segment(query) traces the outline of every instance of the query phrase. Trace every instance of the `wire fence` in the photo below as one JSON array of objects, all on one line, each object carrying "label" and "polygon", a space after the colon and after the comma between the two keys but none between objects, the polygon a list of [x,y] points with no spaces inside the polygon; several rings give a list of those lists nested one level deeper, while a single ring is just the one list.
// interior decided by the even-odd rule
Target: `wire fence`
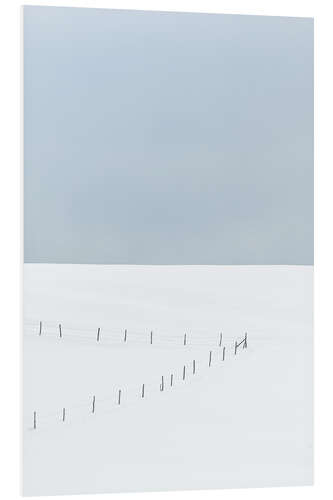
[{"label": "wire fence", "polygon": [[[40,411],[36,408],[30,417],[25,418],[26,427],[33,430],[42,429],[54,424],[79,421],[95,414],[107,414],[132,406],[140,401],[152,400],[158,395],[175,391],[187,387],[189,383],[199,380],[208,375],[212,369],[222,367],[226,360],[236,357],[239,353],[248,347],[248,335],[246,331],[242,336],[232,340],[220,333],[216,336],[206,337],[195,337],[196,343],[192,344],[196,347],[205,347],[205,349],[200,349],[203,355],[186,361],[175,369],[164,370],[162,374],[152,379],[110,388],[108,394],[103,395],[91,394],[84,398],[76,400],[73,404],[64,406],[49,412]],[[81,334],[82,328],[75,328],[55,322],[25,322],[25,334],[41,338],[57,338],[63,341],[67,338],[83,339],[100,343],[120,342],[124,344],[136,341],[150,347],[159,341],[163,343],[170,343],[179,348],[183,349],[191,345],[191,336],[187,333],[181,336],[177,335],[154,337],[153,330],[144,336],[138,332],[132,334],[125,329],[121,336],[109,333],[103,336],[103,328],[85,329],[86,336]],[[96,336],[91,336],[93,332]]]},{"label": "wire fence", "polygon": [[[74,341],[78,341],[86,343],[95,343],[101,345],[115,345],[119,346],[134,345],[143,346],[177,348],[184,347],[219,347],[223,344],[234,342],[235,335],[224,331],[208,332],[196,332],[186,331],[182,333],[170,333],[166,331],[161,332],[154,329],[143,331],[125,328],[121,329],[116,329],[100,325],[92,326],[75,326],[66,322],[25,320],[24,323],[24,335],[30,337],[40,337],[44,338]],[[277,337],[274,333],[262,335],[252,331],[251,336],[251,343],[279,341]]]}]

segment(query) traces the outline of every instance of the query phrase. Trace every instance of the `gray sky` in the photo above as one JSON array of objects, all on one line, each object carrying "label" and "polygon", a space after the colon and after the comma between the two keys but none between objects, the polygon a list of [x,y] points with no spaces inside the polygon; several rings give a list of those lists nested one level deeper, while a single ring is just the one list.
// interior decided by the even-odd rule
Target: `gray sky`
[{"label": "gray sky", "polygon": [[24,7],[24,76],[25,262],[165,264],[313,264],[313,20],[297,18],[165,13],[43,7]]}]

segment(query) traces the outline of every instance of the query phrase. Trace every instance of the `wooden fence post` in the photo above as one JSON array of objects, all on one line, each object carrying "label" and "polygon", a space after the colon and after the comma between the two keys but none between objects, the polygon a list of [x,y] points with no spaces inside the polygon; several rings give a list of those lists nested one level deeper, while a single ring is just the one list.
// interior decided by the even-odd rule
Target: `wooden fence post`
[{"label": "wooden fence post", "polygon": [[172,388],[173,384],[173,374],[171,374],[170,381],[170,385]]},{"label": "wooden fence post", "polygon": [[210,351],[209,358],[209,368],[211,366],[212,356],[212,351]]},{"label": "wooden fence post", "polygon": [[33,414],[33,428],[36,429],[36,411],[34,411]]},{"label": "wooden fence post", "polygon": [[219,344],[220,348],[222,345],[222,333],[220,333],[220,337]]},{"label": "wooden fence post", "polygon": [[145,384],[142,384],[142,390],[141,397],[144,398],[145,392]]},{"label": "wooden fence post", "polygon": [[62,421],[65,422],[66,413],[65,412],[65,408],[63,408],[62,415]]},{"label": "wooden fence post", "polygon": [[40,320],[39,325],[39,336],[41,336],[42,330],[42,323]]},{"label": "wooden fence post", "polygon": [[183,343],[185,347],[186,345],[186,339],[187,341],[186,336],[186,332],[184,335],[184,342]]},{"label": "wooden fence post", "polygon": [[124,342],[128,341],[127,340],[127,329],[125,329],[124,336]]},{"label": "wooden fence post", "polygon": [[152,346],[153,340],[153,333],[151,330],[150,335],[150,343]]},{"label": "wooden fence post", "polygon": [[164,376],[162,376],[160,387],[160,391],[164,391]]},{"label": "wooden fence post", "polygon": [[92,413],[95,413],[95,395],[93,396],[92,405]]},{"label": "wooden fence post", "polygon": [[184,364],[183,371],[183,380],[185,380],[186,372],[186,368]]},{"label": "wooden fence post", "polygon": [[238,347],[240,347],[243,343],[243,349],[247,348],[247,332],[245,332],[245,336],[243,340],[240,342],[238,344],[236,340],[235,343],[235,347],[234,354],[236,355]]},{"label": "wooden fence post", "polygon": [[100,339],[100,328],[98,328],[97,335],[97,343]]},{"label": "wooden fence post", "polygon": [[121,401],[121,390],[119,390],[118,393],[118,405],[120,405]]},{"label": "wooden fence post", "polygon": [[59,324],[59,335],[61,339],[62,337],[62,333],[61,324]]},{"label": "wooden fence post", "polygon": [[227,348],[223,347],[223,355],[222,359],[224,362],[225,358],[225,349]]}]

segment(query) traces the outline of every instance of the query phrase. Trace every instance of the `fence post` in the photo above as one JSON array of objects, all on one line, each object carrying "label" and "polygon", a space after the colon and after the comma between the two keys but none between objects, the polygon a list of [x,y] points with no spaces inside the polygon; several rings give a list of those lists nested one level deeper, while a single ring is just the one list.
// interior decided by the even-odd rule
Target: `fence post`
[{"label": "fence post", "polygon": [[100,339],[100,328],[98,328],[97,335],[97,343]]},{"label": "fence post", "polygon": [[65,412],[65,408],[63,408],[62,415],[62,421],[65,422],[65,418],[66,416]]},{"label": "fence post", "polygon": [[40,320],[39,325],[39,336],[41,336],[42,330],[42,323]]},{"label": "fence post", "polygon": [[209,368],[211,366],[212,356],[212,351],[210,351],[209,358]]},{"label": "fence post", "polygon": [[62,333],[61,324],[59,324],[59,335],[61,339],[62,337]]},{"label": "fence post", "polygon": [[36,411],[34,411],[33,414],[33,428],[36,429]]},{"label": "fence post", "polygon": [[150,343],[152,346],[153,340],[153,333],[151,330],[150,335]]},{"label": "fence post", "polygon": [[95,413],[95,395],[93,396],[92,405],[92,413]]},{"label": "fence post", "polygon": [[247,333],[246,331],[244,339],[240,342],[238,344],[236,340],[235,343],[235,347],[234,354],[236,355],[238,347],[240,347],[243,343],[243,349],[246,348],[247,348]]},{"label": "fence post", "polygon": [[125,329],[124,336],[124,342],[128,341],[127,340],[127,329]]},{"label": "fence post", "polygon": [[186,345],[186,332],[184,335],[184,342],[183,343],[185,347]]},{"label": "fence post", "polygon": [[144,398],[145,392],[145,384],[143,384],[142,387],[142,392],[141,397]]},{"label": "fence post", "polygon": [[119,390],[118,393],[118,405],[120,405],[121,401],[121,390]]},{"label": "fence post", "polygon": [[185,380],[186,372],[186,368],[184,364],[183,371],[183,380]]},{"label": "fence post", "polygon": [[164,376],[162,376],[160,387],[160,391],[163,391],[164,389]]},{"label": "fence post", "polygon": [[195,374],[196,365],[195,364],[195,360],[193,360],[193,374]]},{"label": "fence post", "polygon": [[219,344],[220,348],[222,345],[222,333],[220,333],[220,337]]},{"label": "fence post", "polygon": [[172,388],[173,384],[173,374],[171,374],[170,381],[170,385]]},{"label": "fence post", "polygon": [[222,359],[224,362],[225,358],[225,349],[227,348],[223,347],[223,355]]}]

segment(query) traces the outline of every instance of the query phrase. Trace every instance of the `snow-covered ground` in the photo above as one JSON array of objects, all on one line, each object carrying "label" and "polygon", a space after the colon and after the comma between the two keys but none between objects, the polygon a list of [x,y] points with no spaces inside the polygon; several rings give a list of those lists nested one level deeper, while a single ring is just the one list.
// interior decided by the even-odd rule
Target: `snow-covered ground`
[{"label": "snow-covered ground", "polygon": [[[126,491],[303,485],[312,483],[312,266],[112,266],[24,264],[24,398],[23,413],[24,495],[99,493]],[[234,355],[234,342],[243,340],[247,331],[248,348],[239,347]],[[36,430],[32,426],[36,411]]]}]

